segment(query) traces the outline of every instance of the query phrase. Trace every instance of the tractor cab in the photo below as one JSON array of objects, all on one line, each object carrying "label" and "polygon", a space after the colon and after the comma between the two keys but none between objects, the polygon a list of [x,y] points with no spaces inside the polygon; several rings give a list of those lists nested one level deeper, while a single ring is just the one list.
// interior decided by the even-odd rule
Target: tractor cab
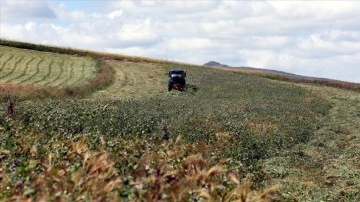
[{"label": "tractor cab", "polygon": [[168,74],[169,75],[168,84],[168,91],[170,91],[173,89],[180,90],[178,91],[183,91],[186,85],[186,79],[185,81],[186,73],[184,70],[178,69],[172,69],[174,70],[170,70]]}]

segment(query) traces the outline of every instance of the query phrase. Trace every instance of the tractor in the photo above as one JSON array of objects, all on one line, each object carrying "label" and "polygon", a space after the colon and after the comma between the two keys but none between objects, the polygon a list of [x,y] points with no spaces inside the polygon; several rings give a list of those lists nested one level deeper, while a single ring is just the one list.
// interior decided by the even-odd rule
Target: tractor
[{"label": "tractor", "polygon": [[174,70],[170,70],[168,74],[169,75],[168,84],[168,91],[170,91],[173,89],[180,91],[184,91],[186,84],[186,79],[185,81],[186,73],[184,70],[178,69],[172,69]]}]

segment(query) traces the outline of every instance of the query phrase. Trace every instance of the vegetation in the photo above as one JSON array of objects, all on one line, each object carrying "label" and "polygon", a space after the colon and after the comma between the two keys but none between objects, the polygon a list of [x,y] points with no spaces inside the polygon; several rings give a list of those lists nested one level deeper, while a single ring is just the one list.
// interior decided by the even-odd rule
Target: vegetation
[{"label": "vegetation", "polygon": [[[214,200],[219,201],[271,201],[327,201],[356,200],[360,197],[356,191],[360,186],[360,180],[350,180],[357,176],[357,148],[360,144],[358,135],[360,116],[356,110],[359,106],[359,95],[354,92],[321,87],[310,87],[278,82],[245,74],[177,63],[177,67],[187,70],[189,83],[185,92],[167,92],[167,74],[172,62],[86,52],[81,50],[78,55],[89,55],[84,60],[95,60],[101,69],[113,76],[99,78],[99,73],[84,83],[92,86],[75,85],[72,89],[92,89],[84,95],[81,90],[72,92],[73,96],[61,96],[57,99],[50,95],[47,99],[16,100],[13,113],[9,113],[8,104],[3,101],[0,113],[7,114],[0,117],[0,200],[74,200],[181,201]],[[342,166],[330,168],[338,159]],[[53,88],[51,82],[43,85],[45,89]],[[51,47],[44,46],[38,49],[53,51]],[[60,55],[59,57],[75,57],[71,55]],[[95,88],[102,81],[100,90]],[[348,138],[352,140],[352,144],[347,143]],[[327,174],[324,179],[323,172]]]},{"label": "vegetation", "polygon": [[337,80],[321,78],[313,77],[306,77],[290,74],[282,73],[284,74],[277,74],[276,72],[272,72],[272,73],[262,69],[256,69],[254,68],[249,70],[249,69],[236,68],[222,67],[211,67],[214,68],[221,69],[223,70],[243,73],[244,74],[257,76],[274,80],[289,82],[294,83],[298,83],[315,84],[315,85],[331,87],[345,89],[360,92],[360,83],[356,83]]},{"label": "vegetation", "polygon": [[96,90],[103,88],[112,82],[113,70],[108,66],[94,56],[81,57],[73,55],[64,55],[56,53],[46,53],[3,46],[0,45],[0,88],[1,96],[15,96],[18,100],[38,98],[46,98],[50,97],[59,98],[78,96],[84,96]]},{"label": "vegetation", "polygon": [[70,86],[83,83],[86,80],[94,77],[96,73],[96,61],[90,58],[79,57],[47,53],[48,54],[37,52],[0,46],[0,83],[25,84],[34,84],[57,87]]},{"label": "vegetation", "polygon": [[276,80],[289,82],[296,83],[302,83],[315,84],[315,85],[331,87],[337,88],[350,90],[358,92],[360,92],[360,84],[358,83],[349,82],[336,80],[326,79],[317,78],[309,79],[293,78],[289,77],[279,76],[267,74],[261,74],[263,73],[257,74],[257,73],[253,75]]},{"label": "vegetation", "polygon": [[290,150],[284,150],[282,156],[288,156],[288,158],[276,157],[265,160],[263,165],[266,171],[266,175],[270,175],[272,183],[280,184],[279,191],[279,200],[286,201],[360,201],[360,195],[359,191],[360,186],[359,175],[360,171],[359,167],[360,129],[360,116],[359,112],[360,104],[360,94],[350,91],[346,91],[332,88],[312,86],[302,86],[305,88],[312,90],[325,99],[332,103],[332,107],[327,116],[323,118],[313,136],[308,142],[302,143],[295,146]]}]

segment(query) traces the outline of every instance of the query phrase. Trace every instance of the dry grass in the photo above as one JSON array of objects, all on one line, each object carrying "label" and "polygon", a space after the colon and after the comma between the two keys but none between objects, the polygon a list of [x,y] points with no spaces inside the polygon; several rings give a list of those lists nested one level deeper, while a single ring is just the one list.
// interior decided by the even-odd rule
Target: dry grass
[{"label": "dry grass", "polygon": [[90,99],[113,99],[117,100],[121,99],[144,98],[153,96],[162,95],[167,92],[167,84],[166,69],[161,66],[150,63],[138,62],[122,62],[115,60],[106,60],[104,63],[107,65],[112,67],[115,73],[114,76],[116,79],[105,89],[96,92],[91,95]]},{"label": "dry grass", "polygon": [[[131,147],[127,147],[120,150],[122,155],[107,151],[107,142],[101,138],[100,147],[91,150],[88,145],[88,140],[86,136],[64,140],[54,140],[45,144],[48,150],[41,154],[38,146],[29,144],[39,143],[40,133],[23,134],[17,142],[23,155],[28,155],[28,166],[24,169],[28,174],[27,180],[11,181],[7,175],[11,175],[4,164],[0,165],[1,171],[0,198],[8,201],[109,201],[129,200],[134,201],[187,201],[191,200],[257,202],[270,201],[270,197],[276,190],[275,186],[260,193],[253,191],[250,182],[241,182],[234,169],[227,168],[226,164],[227,160],[218,162],[211,159],[205,159],[201,154],[186,155],[197,151],[195,147],[179,138],[165,142],[158,142],[158,146],[146,140],[137,143]],[[132,153],[137,153],[136,148],[144,146],[148,147],[137,161],[132,161]],[[118,165],[125,162],[138,163],[135,168],[127,167],[124,172]],[[8,156],[15,155],[17,151],[0,151]],[[63,155],[59,153],[66,146],[67,150]],[[128,156],[124,157],[124,151]]]}]

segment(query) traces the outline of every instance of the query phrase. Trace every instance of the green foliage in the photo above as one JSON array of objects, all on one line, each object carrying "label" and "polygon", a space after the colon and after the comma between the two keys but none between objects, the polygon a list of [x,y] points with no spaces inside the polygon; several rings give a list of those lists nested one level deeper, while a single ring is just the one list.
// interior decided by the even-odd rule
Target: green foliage
[{"label": "green foliage", "polygon": [[[325,114],[330,105],[300,87],[269,82],[262,79],[231,73],[211,70],[206,71],[196,67],[187,69],[192,75],[194,84],[200,88],[196,93],[181,93],[167,94],[150,98],[134,100],[80,100],[76,99],[56,100],[29,101],[18,104],[16,117],[23,128],[31,128],[49,137],[57,136],[70,137],[77,134],[88,134],[95,137],[102,135],[106,139],[110,139],[133,135],[144,135],[149,137],[166,134],[170,137],[182,136],[188,141],[193,143],[201,140],[208,144],[215,144],[218,140],[214,134],[221,132],[226,132],[230,134],[233,140],[228,146],[228,150],[224,153],[224,157],[230,157],[249,165],[259,160],[276,154],[278,150],[291,147],[296,144],[307,141],[315,129],[315,124],[318,116]],[[319,108],[321,102],[323,107]]]}]

